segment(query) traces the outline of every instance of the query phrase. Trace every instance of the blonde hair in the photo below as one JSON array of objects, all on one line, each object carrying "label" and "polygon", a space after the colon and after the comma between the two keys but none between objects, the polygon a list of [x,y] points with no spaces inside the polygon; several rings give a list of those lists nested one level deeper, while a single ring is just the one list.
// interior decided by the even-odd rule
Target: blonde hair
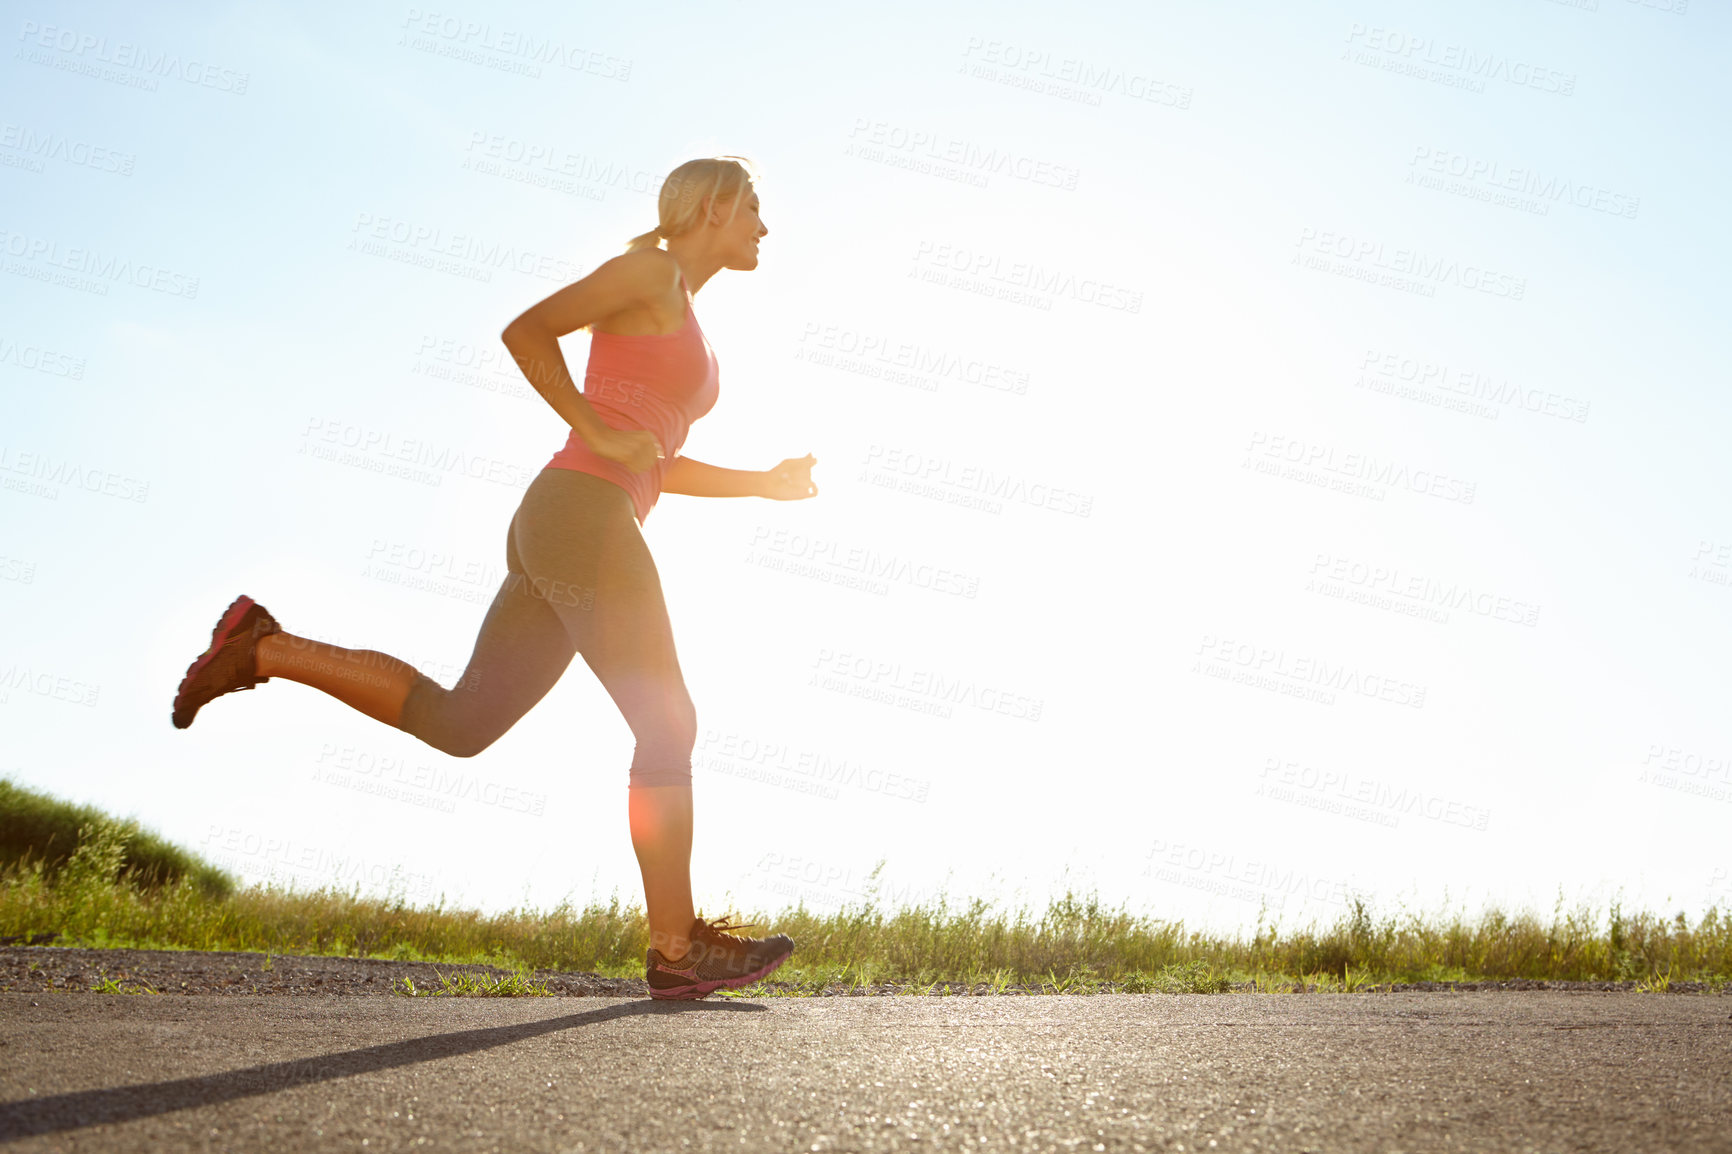
[{"label": "blonde hair", "polygon": [[737,210],[740,197],[752,188],[756,175],[748,158],[734,156],[720,156],[690,160],[675,168],[665,180],[658,198],[658,226],[627,241],[626,252],[662,247],[661,242],[684,234],[700,226],[706,216],[705,207],[725,200],[732,203],[729,220]]}]

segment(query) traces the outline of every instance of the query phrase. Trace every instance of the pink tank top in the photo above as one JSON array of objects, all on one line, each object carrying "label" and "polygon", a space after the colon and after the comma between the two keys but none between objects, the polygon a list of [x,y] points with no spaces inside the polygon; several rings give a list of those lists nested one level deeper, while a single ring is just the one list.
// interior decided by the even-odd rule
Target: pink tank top
[{"label": "pink tank top", "polygon": [[666,457],[641,474],[595,454],[573,428],[564,447],[545,466],[589,473],[612,481],[628,491],[641,526],[659,497],[663,476],[686,438],[690,425],[713,408],[719,392],[719,372],[716,358],[696,320],[687,289],[685,322],[679,331],[669,334],[624,335],[593,331],[582,394],[605,424],[616,429],[645,429],[656,435]]}]

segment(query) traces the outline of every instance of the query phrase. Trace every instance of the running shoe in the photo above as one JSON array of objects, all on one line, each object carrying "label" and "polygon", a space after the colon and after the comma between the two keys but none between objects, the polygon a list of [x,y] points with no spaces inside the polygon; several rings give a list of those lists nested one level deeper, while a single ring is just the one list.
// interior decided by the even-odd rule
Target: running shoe
[{"label": "running shoe", "polygon": [[270,678],[257,676],[254,649],[258,639],[281,631],[281,627],[268,612],[249,597],[241,595],[228,607],[213,630],[211,646],[191,663],[179,687],[173,704],[172,719],[175,728],[188,728],[200,708],[214,698],[232,692],[250,689]]},{"label": "running shoe", "polygon": [[653,947],[648,950],[646,961],[646,979],[652,999],[680,1000],[699,999],[719,989],[744,987],[769,975],[785,962],[795,946],[791,939],[781,933],[762,940],[732,933],[750,925],[731,925],[726,917],[709,921],[698,918],[690,931],[691,946],[683,958],[671,961]]}]

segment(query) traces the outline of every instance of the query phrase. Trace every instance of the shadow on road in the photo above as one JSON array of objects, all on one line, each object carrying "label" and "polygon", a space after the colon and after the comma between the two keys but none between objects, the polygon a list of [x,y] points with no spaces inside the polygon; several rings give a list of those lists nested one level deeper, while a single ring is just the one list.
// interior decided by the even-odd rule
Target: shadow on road
[{"label": "shadow on road", "polygon": [[316,1057],[266,1064],[216,1074],[106,1089],[89,1090],[0,1104],[0,1141],[160,1115],[182,1109],[272,1093],[294,1087],[476,1052],[560,1031],[637,1015],[703,1012],[763,1012],[767,1007],[747,1002],[703,1002],[669,1003],[646,1000],[521,1024],[465,1030]]}]

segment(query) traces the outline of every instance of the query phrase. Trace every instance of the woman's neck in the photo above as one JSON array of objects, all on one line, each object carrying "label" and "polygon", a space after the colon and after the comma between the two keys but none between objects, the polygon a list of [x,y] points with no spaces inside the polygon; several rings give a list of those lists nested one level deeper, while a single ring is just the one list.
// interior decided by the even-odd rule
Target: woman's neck
[{"label": "woman's neck", "polygon": [[717,272],[724,266],[721,256],[702,240],[680,237],[667,241],[667,249],[680,265],[688,291],[694,294]]}]

